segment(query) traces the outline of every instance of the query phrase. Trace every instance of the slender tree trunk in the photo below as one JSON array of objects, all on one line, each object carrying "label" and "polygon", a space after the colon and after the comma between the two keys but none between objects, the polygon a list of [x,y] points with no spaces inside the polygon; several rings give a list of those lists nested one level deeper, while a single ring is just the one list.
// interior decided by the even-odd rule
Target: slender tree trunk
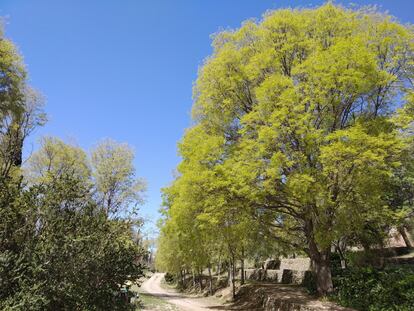
[{"label": "slender tree trunk", "polygon": [[242,286],[245,282],[244,267],[244,247],[242,247],[241,253],[240,266],[240,270],[241,276],[240,281],[241,279],[241,284]]},{"label": "slender tree trunk", "polygon": [[347,263],[345,255],[345,252],[346,246],[343,247],[343,250],[340,242],[338,242],[337,250],[340,258],[341,263],[341,267],[342,269],[346,269],[347,267]]},{"label": "slender tree trunk", "polygon": [[229,261],[228,265],[227,270],[228,268],[228,286],[231,286],[231,265]]},{"label": "slender tree trunk", "polygon": [[402,226],[398,228],[398,231],[402,237],[406,245],[406,247],[412,248],[413,246],[413,245],[410,240],[410,239],[407,234],[406,229],[404,226]]},{"label": "slender tree trunk", "polygon": [[199,271],[199,282],[200,288],[202,291],[203,287],[203,270],[202,267]]},{"label": "slender tree trunk", "polygon": [[184,287],[184,283],[185,279],[184,278],[184,273],[186,273],[182,271],[184,270],[180,270],[180,280],[181,284],[179,285],[183,288]]},{"label": "slender tree trunk", "polygon": [[234,299],[236,295],[235,281],[236,275],[235,277],[236,271],[235,258],[234,254],[232,254],[231,263],[231,277],[232,295],[233,299]]},{"label": "slender tree trunk", "polygon": [[9,149],[10,160],[13,166],[20,167],[22,164],[23,139],[23,135],[19,125],[19,121],[13,120],[13,121],[10,127],[7,131],[8,136],[10,140],[9,142],[10,150]]},{"label": "slender tree trunk", "polygon": [[217,275],[218,273],[217,279],[218,283],[220,282],[221,278],[221,256],[219,256],[219,259],[217,269]]},{"label": "slender tree trunk", "polygon": [[196,285],[196,279],[194,270],[192,270],[192,273],[193,287],[197,286]]},{"label": "slender tree trunk", "polygon": [[240,260],[241,268],[240,270],[241,274],[241,285],[245,284],[245,279],[244,264],[244,258]]},{"label": "slender tree trunk", "polygon": [[211,269],[211,265],[208,266],[209,280],[209,294],[212,295],[213,293],[213,283]]}]

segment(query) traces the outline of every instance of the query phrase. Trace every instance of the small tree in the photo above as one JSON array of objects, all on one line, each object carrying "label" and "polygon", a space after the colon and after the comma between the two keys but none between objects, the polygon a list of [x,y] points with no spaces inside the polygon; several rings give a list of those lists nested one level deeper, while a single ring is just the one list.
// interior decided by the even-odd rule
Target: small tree
[{"label": "small tree", "polygon": [[118,143],[112,140],[105,140],[96,147],[92,152],[92,162],[93,176],[96,187],[96,195],[98,200],[104,207],[108,214],[117,214],[120,212],[125,212],[128,207],[135,207],[143,201],[142,193],[145,189],[145,182],[141,179],[135,177],[135,169],[133,164],[134,154],[133,150],[126,144]]}]

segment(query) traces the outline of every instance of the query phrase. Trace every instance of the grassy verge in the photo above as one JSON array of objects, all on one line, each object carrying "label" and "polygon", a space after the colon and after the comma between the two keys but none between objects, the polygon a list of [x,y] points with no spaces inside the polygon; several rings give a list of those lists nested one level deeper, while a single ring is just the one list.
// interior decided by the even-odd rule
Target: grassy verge
[{"label": "grassy verge", "polygon": [[142,306],[137,308],[137,311],[139,310],[164,311],[178,311],[178,308],[162,299],[161,298],[144,293],[140,293],[139,295]]}]

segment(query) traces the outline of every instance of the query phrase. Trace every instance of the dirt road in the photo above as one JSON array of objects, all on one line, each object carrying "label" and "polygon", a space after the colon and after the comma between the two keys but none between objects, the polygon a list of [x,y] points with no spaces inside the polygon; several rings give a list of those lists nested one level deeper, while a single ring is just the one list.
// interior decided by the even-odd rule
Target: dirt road
[{"label": "dirt road", "polygon": [[146,281],[141,285],[141,289],[150,295],[166,300],[167,302],[176,306],[181,310],[186,311],[196,311],[219,310],[226,310],[223,306],[217,303],[210,300],[210,299],[188,296],[184,294],[173,291],[167,290],[161,287],[161,281],[164,277],[164,273],[155,273],[151,278]]}]

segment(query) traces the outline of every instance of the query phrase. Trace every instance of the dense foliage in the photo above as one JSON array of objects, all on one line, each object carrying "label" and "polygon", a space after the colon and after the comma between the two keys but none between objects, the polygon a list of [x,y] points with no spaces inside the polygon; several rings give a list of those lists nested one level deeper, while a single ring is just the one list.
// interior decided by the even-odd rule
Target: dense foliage
[{"label": "dense foliage", "polygon": [[111,310],[126,308],[125,303],[117,296],[120,285],[129,279],[135,279],[142,275],[142,267],[136,262],[142,252],[139,246],[131,240],[130,224],[116,220],[109,220],[104,212],[90,197],[87,190],[82,188],[78,181],[61,177],[52,184],[44,186],[34,186],[28,189],[20,190],[9,182],[1,184],[1,208],[0,215],[2,220],[0,224],[1,257],[0,274],[1,285],[0,296],[0,309],[7,310]]},{"label": "dense foliage", "polygon": [[395,310],[402,311],[414,310],[414,271],[413,267],[408,266],[404,268],[389,268],[382,270],[371,268],[357,268],[344,270],[340,275],[334,277],[334,284],[336,289],[333,298],[342,305],[360,310],[375,311]]},{"label": "dense foliage", "polygon": [[27,86],[25,69],[13,44],[0,33],[0,310],[127,310],[132,307],[120,294],[120,288],[129,280],[133,281],[142,276],[143,265],[140,260],[145,254],[136,233],[141,224],[141,219],[130,209],[141,202],[142,182],[135,177],[135,171],[132,165],[133,153],[127,145],[106,140],[96,148],[92,162],[81,148],[63,142],[55,138],[44,138],[40,150],[34,153],[23,169],[22,157],[25,139],[38,125],[43,125],[46,120],[40,96]]},{"label": "dense foliage", "polygon": [[353,245],[368,247],[382,242],[391,226],[403,226],[413,212],[412,127],[413,116],[414,34],[412,27],[402,25],[389,16],[370,9],[352,10],[328,3],[315,9],[286,9],[266,13],[261,21],[246,21],[240,29],[222,32],[214,36],[214,51],[200,70],[195,86],[193,111],[194,125],[187,130],[179,146],[182,158],[176,180],[165,191],[165,205],[157,258],[159,266],[171,272],[196,271],[219,263],[224,259],[229,262],[234,274],[235,261],[280,252],[304,252],[311,258],[318,294],[325,294],[333,291],[330,256],[334,246],[341,250]]}]

